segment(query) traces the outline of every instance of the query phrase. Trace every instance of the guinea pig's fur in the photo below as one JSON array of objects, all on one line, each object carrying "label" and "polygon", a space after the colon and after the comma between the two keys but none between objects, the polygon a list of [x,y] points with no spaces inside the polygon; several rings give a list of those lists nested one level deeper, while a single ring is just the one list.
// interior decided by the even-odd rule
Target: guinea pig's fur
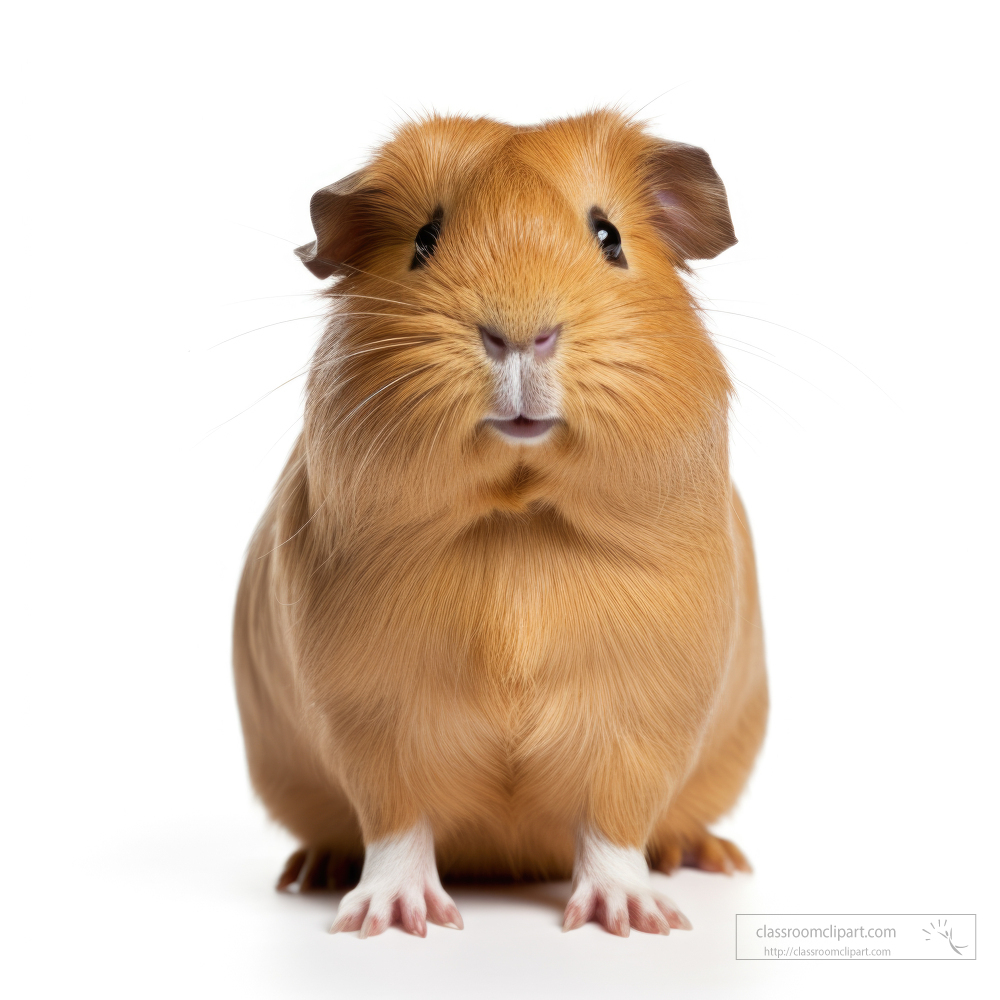
[{"label": "guinea pig's fur", "polygon": [[[309,374],[304,427],[251,545],[235,612],[235,669],[250,775],[270,814],[302,841],[279,885],[307,889],[363,876],[342,902],[335,928],[377,933],[393,922],[423,934],[427,919],[459,926],[462,920],[437,878],[575,878],[565,926],[596,918],[615,933],[686,926],[683,915],[653,890],[646,863],[667,872],[682,862],[721,872],[748,867],[736,846],[711,835],[707,826],[735,805],[764,735],[767,694],[753,552],[742,505],[730,481],[728,443],[729,377],[681,276],[688,259],[713,256],[735,242],[723,186],[704,151],[657,139],[616,111],[602,111],[529,128],[482,119],[432,117],[402,126],[363,169],[313,196],[314,242],[297,252],[315,274],[342,276],[329,290],[330,318]],[[620,260],[597,241],[601,219],[621,232]],[[417,232],[437,222],[437,244],[414,253]],[[540,433],[516,438],[517,424]]]}]

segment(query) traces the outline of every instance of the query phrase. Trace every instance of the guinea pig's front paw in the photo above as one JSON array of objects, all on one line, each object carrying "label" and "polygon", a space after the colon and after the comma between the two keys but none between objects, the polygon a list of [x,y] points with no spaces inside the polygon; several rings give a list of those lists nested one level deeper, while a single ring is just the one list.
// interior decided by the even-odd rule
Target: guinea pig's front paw
[{"label": "guinea pig's front paw", "polygon": [[423,821],[405,832],[373,842],[367,846],[362,876],[358,886],[343,897],[331,933],[359,930],[362,938],[379,934],[394,924],[400,924],[404,930],[422,937],[426,936],[428,919],[443,926],[461,929],[464,924],[456,905],[442,887],[436,866],[432,833],[428,823]]},{"label": "guinea pig's front paw", "polygon": [[611,933],[628,937],[631,928],[650,933],[670,934],[670,928],[691,929],[691,924],[669,899],[653,889],[646,861],[639,849],[614,845],[596,832],[586,830],[578,839],[574,869],[573,892],[565,910],[563,931],[573,930],[592,920],[599,922]]}]

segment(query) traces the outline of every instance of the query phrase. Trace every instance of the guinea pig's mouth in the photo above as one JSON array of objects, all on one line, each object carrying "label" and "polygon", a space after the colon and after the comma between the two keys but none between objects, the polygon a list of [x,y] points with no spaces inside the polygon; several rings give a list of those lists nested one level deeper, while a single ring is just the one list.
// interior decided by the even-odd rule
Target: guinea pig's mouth
[{"label": "guinea pig's mouth", "polygon": [[541,438],[558,422],[557,418],[534,419],[521,414],[516,417],[507,419],[493,418],[487,418],[485,422],[495,428],[506,437],[522,440],[528,440]]}]

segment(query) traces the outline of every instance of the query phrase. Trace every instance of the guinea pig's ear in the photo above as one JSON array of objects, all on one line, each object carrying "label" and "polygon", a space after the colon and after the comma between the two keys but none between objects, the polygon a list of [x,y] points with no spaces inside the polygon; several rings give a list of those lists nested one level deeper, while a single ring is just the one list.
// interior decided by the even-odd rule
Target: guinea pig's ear
[{"label": "guinea pig's ear", "polygon": [[654,224],[682,260],[713,258],[737,242],[729,210],[725,188],[708,155],[703,149],[681,143],[664,141],[657,144],[650,159],[650,177],[657,206]]},{"label": "guinea pig's ear", "polygon": [[324,279],[334,274],[344,274],[350,269],[345,262],[355,256],[362,244],[365,230],[364,201],[361,196],[365,171],[359,170],[326,187],[315,192],[310,201],[311,220],[317,239],[294,250],[302,262],[316,277]]}]

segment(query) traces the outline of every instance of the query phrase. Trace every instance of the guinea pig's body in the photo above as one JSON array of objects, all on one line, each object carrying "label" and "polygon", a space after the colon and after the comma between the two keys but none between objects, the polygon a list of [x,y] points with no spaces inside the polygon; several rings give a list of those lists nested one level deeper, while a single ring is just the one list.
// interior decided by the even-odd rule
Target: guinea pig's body
[{"label": "guinea pig's body", "polygon": [[686,926],[683,916],[651,887],[646,861],[666,871],[684,861],[719,871],[746,866],[738,850],[706,829],[736,802],[764,734],[767,695],[752,546],[727,460],[730,381],[679,275],[686,257],[712,256],[733,241],[722,185],[702,151],[657,140],[614,113],[597,113],[525,130],[485,120],[435,119],[403,127],[364,170],[314,196],[315,243],[299,251],[314,273],[344,275],[330,293],[336,304],[310,373],[304,429],[251,546],[237,605],[235,653],[237,687],[252,781],[271,813],[304,843],[281,880],[304,888],[332,883],[364,865],[361,882],[342,902],[335,928],[376,933],[395,921],[423,934],[426,918],[459,926],[462,920],[437,878],[574,877],[566,927],[596,918],[615,933]]}]

